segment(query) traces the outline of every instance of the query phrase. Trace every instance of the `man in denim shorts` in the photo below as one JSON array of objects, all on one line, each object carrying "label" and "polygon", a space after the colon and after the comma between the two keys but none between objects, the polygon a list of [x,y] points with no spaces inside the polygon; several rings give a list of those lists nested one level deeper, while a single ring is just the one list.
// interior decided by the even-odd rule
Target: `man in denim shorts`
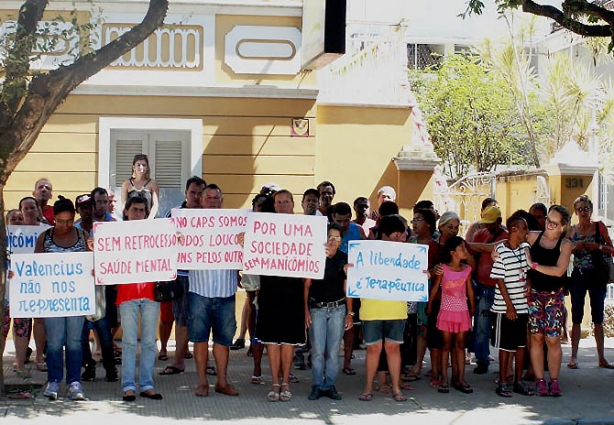
[{"label": "man in denim shorts", "polygon": [[[227,379],[227,370],[229,355],[229,348],[232,344],[236,329],[235,306],[235,294],[237,290],[239,274],[237,270],[191,270],[189,274],[188,313],[188,325],[190,341],[194,342],[194,353],[198,378],[198,385],[195,392],[196,396],[205,397],[209,395],[209,389],[206,370],[208,359],[208,350],[209,336],[213,333],[213,353],[217,368],[217,383],[215,387],[216,392],[230,396],[238,396],[238,391],[231,386]],[[221,189],[216,184],[210,184],[205,187],[203,199],[203,208],[220,209],[223,201]]]},{"label": "man in denim shorts", "polygon": [[[364,341],[367,347],[365,363],[366,367],[366,381],[364,390],[358,399],[362,401],[371,401],[373,397],[372,386],[378,366],[382,347],[385,347],[387,361],[392,383],[392,390],[393,398],[398,402],[407,400],[400,387],[401,357],[400,347],[404,340],[404,330],[407,317],[407,301],[392,301],[369,299],[361,299],[360,315],[363,325]],[[407,235],[407,228],[402,218],[398,215],[391,215],[380,218],[378,229],[382,240],[402,243],[406,241]]]}]

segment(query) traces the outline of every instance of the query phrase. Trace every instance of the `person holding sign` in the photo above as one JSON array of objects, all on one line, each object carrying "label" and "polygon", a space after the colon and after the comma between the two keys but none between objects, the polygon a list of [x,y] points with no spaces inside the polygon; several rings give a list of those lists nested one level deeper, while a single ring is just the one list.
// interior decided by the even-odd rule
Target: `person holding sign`
[{"label": "person holding sign", "polygon": [[[304,344],[306,339],[305,328],[303,280],[299,278],[272,276],[262,275],[259,297],[259,311],[256,326],[256,334],[261,342],[267,346],[269,361],[273,382],[271,391],[267,394],[267,399],[272,402],[281,401],[289,401],[292,397],[288,382],[294,356],[295,347],[300,344]],[[294,214],[294,203],[292,194],[287,190],[280,190],[274,194],[274,203],[275,213],[282,214]],[[281,383],[277,380],[282,376]]]},{"label": "person holding sign", "polygon": [[[188,315],[189,338],[194,344],[194,355],[198,378],[198,384],[194,395],[206,398],[209,394],[209,387],[207,377],[207,368],[209,353],[208,347],[211,333],[213,334],[213,353],[217,368],[217,383],[215,387],[215,392],[230,396],[239,396],[238,392],[227,380],[227,371],[229,356],[229,348],[232,344],[233,337],[236,331],[235,296],[238,286],[238,270],[209,269],[205,270],[189,270]],[[210,184],[205,187],[203,201],[203,208],[218,209],[222,208],[223,198],[221,189],[216,184]]]},{"label": "person holding sign", "polygon": [[462,263],[469,255],[464,240],[458,236],[453,236],[446,241],[443,251],[446,261],[442,264],[443,274],[435,276],[426,313],[431,314],[433,301],[441,287],[441,305],[437,319],[437,328],[442,332],[443,342],[440,367],[441,379],[438,388],[439,393],[449,393],[449,387],[447,375],[449,358],[452,350],[457,352],[451,356],[452,362],[456,362],[454,388],[464,393],[472,393],[473,389],[464,379],[465,374],[464,353],[465,334],[471,329],[471,316],[474,312],[475,308],[471,278],[472,267]]},{"label": "person holding sign", "polygon": [[313,380],[312,391],[308,398],[313,401],[324,395],[334,400],[339,400],[343,397],[335,389],[335,382],[339,369],[339,351],[344,331],[353,327],[352,298],[346,298],[347,283],[344,268],[347,263],[347,254],[338,249],[341,243],[341,228],[334,224],[329,226],[326,248],[326,260],[324,278],[316,280],[306,279],[304,289],[305,311],[305,324],[309,331],[311,346],[312,376]]},{"label": "person holding sign", "polygon": [[[66,382],[69,386],[68,395],[73,400],[86,400],[80,381],[80,374],[82,362],[82,354],[81,335],[86,316],[71,316],[69,317],[46,317],[44,321],[47,338],[47,352],[48,384],[43,395],[53,400],[58,398],[59,385],[63,378],[64,349],[66,353]],[[55,226],[47,230],[38,237],[34,253],[61,253],[90,251],[87,242],[87,236],[84,231],[74,227],[75,209],[71,200],[62,198],[53,205],[53,211],[55,218]]]},{"label": "person holding sign", "polygon": [[[47,227],[47,225],[41,223],[42,219],[41,211],[38,202],[35,198],[29,196],[21,199],[19,203],[19,208],[23,217],[23,221],[22,225],[31,226],[42,226],[41,231]],[[36,351],[36,366],[37,370],[44,372],[48,371],[44,356],[44,350],[46,338],[44,319],[40,318],[34,318],[32,335],[34,339]]]},{"label": "person holding sign", "polygon": [[[136,401],[136,384],[135,380],[137,347],[140,329],[141,353],[139,367],[139,375],[140,397],[156,400],[162,400],[162,395],[154,391],[153,373],[156,351],[156,333],[159,314],[159,304],[154,299],[154,292],[155,282],[119,284],[116,302],[118,306],[122,320],[122,380],[123,400],[129,402]],[[142,196],[133,196],[128,199],[124,213],[128,221],[142,220],[146,219],[149,212],[147,199]]]},{"label": "person holding sign", "polygon": [[[402,393],[400,385],[401,363],[401,356],[400,347],[404,340],[403,336],[407,315],[407,301],[395,301],[361,298],[360,316],[363,324],[364,339],[367,349],[365,362],[366,368],[366,381],[364,391],[359,397],[359,401],[369,401],[373,399],[372,387],[379,363],[382,347],[385,347],[387,361],[392,383],[392,392],[394,400],[398,402],[406,401],[407,397]],[[407,235],[407,228],[403,219],[398,215],[390,215],[379,218],[378,229],[381,240],[402,243],[406,241]]]}]

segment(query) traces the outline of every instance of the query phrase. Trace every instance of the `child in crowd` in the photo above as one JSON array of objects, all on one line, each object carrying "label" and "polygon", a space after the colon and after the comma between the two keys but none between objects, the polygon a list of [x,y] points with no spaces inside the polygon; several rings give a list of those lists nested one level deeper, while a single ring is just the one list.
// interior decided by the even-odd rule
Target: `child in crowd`
[{"label": "child in crowd", "polygon": [[474,312],[474,298],[471,280],[471,267],[460,262],[467,259],[469,255],[462,237],[454,236],[447,240],[444,246],[444,253],[447,257],[445,264],[442,264],[443,274],[435,277],[427,310],[427,314],[431,313],[432,301],[436,295],[438,289],[441,285],[441,306],[437,321],[437,328],[442,331],[443,341],[443,346],[441,354],[441,377],[438,389],[439,393],[449,393],[449,386],[447,374],[450,351],[455,349],[457,354],[452,356],[452,361],[457,361],[458,376],[453,376],[453,387],[464,393],[472,393],[474,389],[464,380],[464,355],[466,334],[471,328],[471,317]]},{"label": "child in crowd", "polygon": [[[526,275],[528,268],[525,249],[529,249],[530,245],[526,242],[528,231],[528,225],[524,218],[517,216],[511,216],[507,221],[506,226],[509,233],[509,239],[497,245],[494,250],[499,254],[493,266],[490,277],[497,280],[497,284],[492,312],[495,313],[495,332],[493,336],[492,345],[499,350],[499,381],[496,393],[503,397],[512,397],[512,391],[525,395],[534,395],[534,390],[522,382],[522,377],[527,338],[528,310],[528,305],[525,293],[526,283]],[[506,375],[512,364],[515,355],[514,387],[510,388]]]}]

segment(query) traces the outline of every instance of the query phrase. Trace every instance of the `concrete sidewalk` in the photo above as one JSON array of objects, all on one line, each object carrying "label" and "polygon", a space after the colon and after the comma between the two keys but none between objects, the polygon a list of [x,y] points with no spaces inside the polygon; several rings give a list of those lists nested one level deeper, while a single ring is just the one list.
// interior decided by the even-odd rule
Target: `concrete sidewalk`
[{"label": "concrete sidewalk", "polygon": [[[560,379],[563,396],[559,398],[545,397],[527,397],[516,394],[507,400],[494,394],[497,363],[491,364],[491,372],[485,375],[472,374],[473,366],[467,366],[467,381],[474,387],[475,393],[466,395],[452,389],[449,394],[441,394],[428,386],[428,380],[424,378],[412,384],[416,389],[404,393],[411,399],[403,403],[397,403],[389,395],[376,393],[373,402],[362,402],[357,399],[364,385],[364,350],[355,351],[357,358],[353,363],[358,373],[354,376],[339,375],[337,388],[343,395],[343,400],[335,401],[325,398],[315,401],[307,400],[311,387],[310,370],[293,372],[302,382],[291,385],[293,399],[288,402],[267,403],[266,395],[270,388],[267,356],[263,358],[264,385],[254,385],[250,383],[253,364],[252,358],[246,356],[246,349],[231,352],[229,378],[240,392],[240,397],[230,397],[215,393],[212,387],[209,398],[196,398],[193,393],[196,382],[194,360],[187,360],[186,373],[169,376],[155,375],[155,389],[165,397],[161,402],[139,398],[133,403],[122,402],[120,383],[108,383],[104,381],[104,370],[98,366],[98,381],[83,383],[89,401],[73,402],[64,397],[64,385],[58,401],[50,401],[43,397],[40,389],[32,400],[0,400],[0,415],[3,424],[61,424],[90,421],[109,424],[166,424],[170,421],[186,424],[205,419],[208,423],[267,424],[283,423],[300,424],[348,424],[367,423],[379,425],[400,423],[474,425],[481,423],[501,425],[508,424],[614,424],[614,406],[612,400],[614,385],[614,370],[599,369],[592,337],[581,341],[579,361],[581,369],[571,370],[566,367],[570,346],[564,345],[563,368]],[[32,378],[29,382],[18,379],[11,370],[13,355],[12,347],[8,346],[4,358],[5,384],[45,384],[46,373],[37,372],[33,364],[28,365]],[[614,338],[606,341],[606,356],[614,362]],[[171,358],[168,362],[156,361],[156,373],[172,361],[173,352],[169,351]],[[216,382],[213,376],[210,385]]]}]

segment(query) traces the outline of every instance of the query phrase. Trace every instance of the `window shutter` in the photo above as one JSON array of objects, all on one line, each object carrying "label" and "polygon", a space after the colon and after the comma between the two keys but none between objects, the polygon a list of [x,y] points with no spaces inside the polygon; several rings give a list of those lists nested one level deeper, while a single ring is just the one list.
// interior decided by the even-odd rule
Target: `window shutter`
[{"label": "window shutter", "polygon": [[115,164],[115,186],[121,186],[122,182],[130,178],[132,174],[132,163],[135,155],[143,153],[143,144],[142,140],[118,140],[116,141]]},{"label": "window shutter", "polygon": [[180,140],[158,140],[155,144],[155,163],[153,168],[155,179],[160,187],[171,188],[182,188],[183,182],[183,175],[182,171],[183,159],[183,155],[182,148],[184,143]]}]

